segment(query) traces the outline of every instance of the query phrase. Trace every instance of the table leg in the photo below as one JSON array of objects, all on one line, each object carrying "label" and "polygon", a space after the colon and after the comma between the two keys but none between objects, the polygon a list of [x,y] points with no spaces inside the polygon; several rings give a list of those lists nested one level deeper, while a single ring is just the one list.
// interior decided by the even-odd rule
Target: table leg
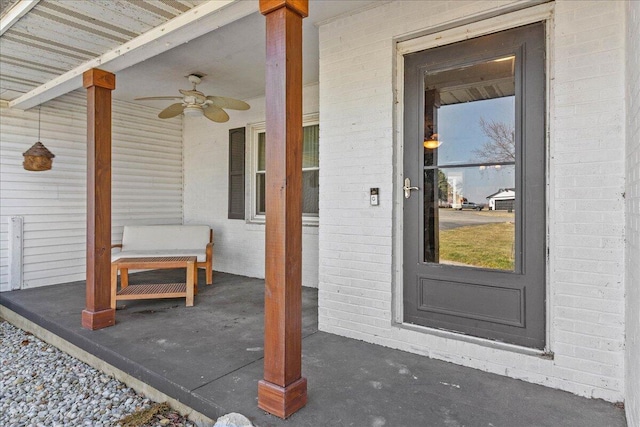
[{"label": "table leg", "polygon": [[186,307],[190,307],[194,305],[194,274],[195,266],[193,261],[187,261],[186,284]]},{"label": "table leg", "polygon": [[121,283],[121,287],[122,289],[126,288],[129,284],[128,277],[128,268],[120,268]]},{"label": "table leg", "polygon": [[198,270],[197,261],[194,265],[194,270],[193,274],[194,280],[194,295],[198,295]]},{"label": "table leg", "polygon": [[117,282],[118,271],[118,269],[117,262],[116,264],[115,262],[111,264],[111,292],[110,307],[113,309],[117,308],[116,307]]}]

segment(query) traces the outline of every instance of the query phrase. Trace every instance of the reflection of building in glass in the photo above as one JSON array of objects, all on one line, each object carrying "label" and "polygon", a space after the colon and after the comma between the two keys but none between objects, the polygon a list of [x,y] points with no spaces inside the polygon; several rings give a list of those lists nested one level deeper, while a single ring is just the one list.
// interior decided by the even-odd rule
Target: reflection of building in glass
[{"label": "reflection of building in glass", "polygon": [[462,184],[463,180],[463,176],[461,172],[457,173],[449,173],[447,180],[449,185],[448,188],[448,203],[451,207],[455,209],[459,209],[464,201],[463,192],[463,188]]},{"label": "reflection of building in glass", "polygon": [[515,206],[515,188],[506,188],[501,190],[486,197],[489,201],[489,210],[505,210],[512,211]]}]

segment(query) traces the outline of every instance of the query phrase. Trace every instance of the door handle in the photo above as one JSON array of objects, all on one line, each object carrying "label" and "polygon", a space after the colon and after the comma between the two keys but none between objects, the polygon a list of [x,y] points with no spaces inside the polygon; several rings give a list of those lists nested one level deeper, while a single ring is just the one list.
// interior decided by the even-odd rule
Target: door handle
[{"label": "door handle", "polygon": [[409,178],[405,178],[404,183],[403,189],[404,191],[404,196],[406,199],[410,198],[411,194],[411,190],[420,190],[420,188],[415,186],[411,186],[411,182]]}]

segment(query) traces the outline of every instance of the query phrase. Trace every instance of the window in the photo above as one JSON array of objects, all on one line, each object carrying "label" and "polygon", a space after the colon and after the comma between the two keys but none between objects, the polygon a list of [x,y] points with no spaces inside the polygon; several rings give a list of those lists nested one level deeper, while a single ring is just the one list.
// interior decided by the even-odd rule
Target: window
[{"label": "window", "polygon": [[[303,118],[303,151],[302,168],[303,190],[303,224],[317,224],[319,215],[319,131],[318,116],[314,114]],[[265,197],[266,163],[266,144],[265,123],[261,123],[250,126],[253,158],[251,202],[252,206],[252,220],[259,222],[264,221],[266,208]]]},{"label": "window", "polygon": [[228,219],[245,219],[245,128],[229,129],[229,169],[228,182],[229,188],[228,211]]},{"label": "window", "polygon": [[516,263],[516,216],[513,208],[493,213],[488,201],[490,195],[510,188],[513,202],[517,196],[515,163],[516,159],[515,104],[515,54],[492,58],[454,68],[425,73],[425,139],[424,148],[425,212],[429,224],[424,229],[424,262],[513,271]]}]

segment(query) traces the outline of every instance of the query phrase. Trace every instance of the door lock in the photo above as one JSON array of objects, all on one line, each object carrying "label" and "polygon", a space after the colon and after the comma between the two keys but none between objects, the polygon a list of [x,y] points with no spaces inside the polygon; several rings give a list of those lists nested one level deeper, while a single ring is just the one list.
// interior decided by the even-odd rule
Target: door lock
[{"label": "door lock", "polygon": [[406,199],[410,198],[411,194],[411,190],[419,190],[419,187],[413,186],[411,186],[411,182],[409,178],[405,178],[404,183],[403,189],[404,191],[404,196]]}]

